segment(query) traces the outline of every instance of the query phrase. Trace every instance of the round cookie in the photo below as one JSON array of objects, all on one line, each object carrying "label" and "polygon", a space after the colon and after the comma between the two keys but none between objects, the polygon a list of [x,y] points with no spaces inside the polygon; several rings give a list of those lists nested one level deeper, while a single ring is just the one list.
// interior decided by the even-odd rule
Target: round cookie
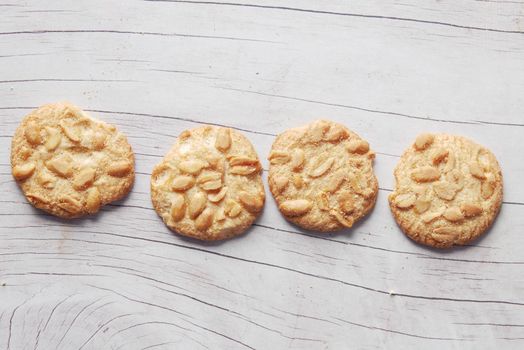
[{"label": "round cookie", "polygon": [[344,126],[330,121],[320,120],[301,127],[290,129],[277,136],[273,144],[268,158],[270,162],[269,173],[269,186],[281,212],[288,220],[306,229],[327,232],[349,227],[370,211],[375,203],[378,190],[378,183],[373,171],[373,160],[375,155],[369,148],[369,144]]},{"label": "round cookie", "polygon": [[153,170],[151,180],[151,195],[154,208],[167,226],[180,234],[202,240],[220,240],[241,234],[252,224],[259,214],[264,204],[265,194],[260,174],[262,169],[257,154],[248,139],[238,132],[228,128],[213,126],[204,126],[182,132],[171,149],[159,164]]},{"label": "round cookie", "polygon": [[493,223],[502,203],[503,187],[501,170],[495,156],[487,149],[464,137],[442,134],[421,134],[416,139],[413,145],[404,152],[395,170],[396,188],[389,198],[390,207],[398,224],[409,237],[418,242],[432,247],[445,248],[454,245],[463,245],[477,238]]},{"label": "round cookie", "polygon": [[93,119],[75,106],[66,103],[46,104],[33,111],[23,119],[12,139],[11,158],[12,173],[28,200],[36,207],[56,216],[64,218],[73,218],[95,213],[105,204],[119,199],[128,193],[134,181],[134,154],[125,136],[117,130],[115,126]]}]

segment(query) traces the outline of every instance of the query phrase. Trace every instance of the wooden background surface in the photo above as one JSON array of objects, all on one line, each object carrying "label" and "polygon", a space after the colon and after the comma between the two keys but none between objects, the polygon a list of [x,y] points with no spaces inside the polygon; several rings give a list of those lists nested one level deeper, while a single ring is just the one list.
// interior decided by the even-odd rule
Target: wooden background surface
[{"label": "wooden background surface", "polygon": [[[266,0],[212,1],[40,1],[0,0],[0,349],[494,349],[524,348],[524,146],[524,1],[424,0],[372,1]],[[375,211],[353,230],[325,236],[303,231],[285,222],[269,195],[262,217],[245,236],[218,244],[204,244],[182,238],[167,230],[152,208],[149,192],[150,171],[182,131],[208,122],[242,130],[255,146],[267,170],[267,154],[275,136],[285,129],[325,117],[345,124],[369,141],[377,154],[375,166],[381,189]],[[72,221],[59,220],[30,207],[12,179],[9,161],[11,135],[24,115],[42,103],[69,100],[99,118],[115,124],[126,133],[136,154],[136,184],[128,198],[107,207],[95,217]],[[494,151],[503,167],[505,195],[501,212],[492,230],[472,246],[445,251],[430,250],[412,243],[397,228],[386,201],[393,184],[392,170],[404,148],[422,131],[445,132],[469,136]]]}]

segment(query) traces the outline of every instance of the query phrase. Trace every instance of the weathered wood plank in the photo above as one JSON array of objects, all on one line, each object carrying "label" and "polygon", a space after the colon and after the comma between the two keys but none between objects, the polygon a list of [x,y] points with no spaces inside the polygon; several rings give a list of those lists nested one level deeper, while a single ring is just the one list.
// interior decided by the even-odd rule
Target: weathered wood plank
[{"label": "weathered wood plank", "polygon": [[[523,267],[524,187],[520,186],[524,103],[523,3],[519,1],[351,1],[239,1],[37,2],[3,1],[0,12],[0,165],[0,349],[98,349],[205,348],[250,349],[429,348],[479,349],[523,347],[524,341],[524,286]],[[252,140],[267,170],[266,158],[275,136],[285,129],[321,117],[342,122],[369,140],[377,155],[375,165],[381,188],[376,208],[369,217],[350,231],[326,236],[304,231],[283,220],[269,195],[263,215],[246,235],[223,243],[204,244],[179,237],[166,229],[152,208],[149,196],[149,174],[182,130],[207,123],[229,126],[241,130]],[[72,221],[57,220],[29,206],[11,178],[9,162],[10,139],[22,116],[39,104],[69,99],[98,117],[116,124],[127,134],[137,156],[137,181],[130,196],[106,208],[96,217]],[[487,235],[471,246],[444,252],[418,247],[402,235],[391,216],[386,199],[393,185],[392,171],[401,153],[417,133],[430,130],[466,135],[491,148],[502,164],[505,182],[505,202],[497,222]]]}]

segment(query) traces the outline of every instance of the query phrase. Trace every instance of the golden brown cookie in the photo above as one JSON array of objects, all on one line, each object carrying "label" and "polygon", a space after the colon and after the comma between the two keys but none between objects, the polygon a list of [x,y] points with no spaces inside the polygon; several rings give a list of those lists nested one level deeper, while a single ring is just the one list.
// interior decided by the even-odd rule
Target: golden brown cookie
[{"label": "golden brown cookie", "polygon": [[153,170],[151,180],[151,194],[154,208],[168,227],[183,235],[203,240],[219,240],[242,234],[254,221],[264,206],[265,194],[260,174],[262,169],[258,157],[250,141],[237,131],[227,128],[212,126],[205,126],[182,132],[173,146],[164,158]]},{"label": "golden brown cookie", "polygon": [[73,218],[95,213],[105,204],[119,199],[129,192],[134,180],[134,156],[126,137],[112,125],[93,119],[75,106],[65,103],[58,103],[45,105],[33,111],[25,117],[13,136],[11,154],[12,173],[28,200],[36,207],[56,216],[64,218]]},{"label": "golden brown cookie", "polygon": [[342,125],[330,121],[320,120],[304,126],[288,130],[278,136],[273,144],[268,158],[270,162],[269,175],[269,186],[282,214],[290,221],[306,229],[328,232],[350,227],[374,207],[378,190],[378,183],[373,171],[374,154],[366,141]]},{"label": "golden brown cookie", "polygon": [[492,224],[501,206],[503,193],[502,173],[495,156],[487,149],[464,137],[442,134],[420,134],[412,145],[404,152],[395,170],[396,188],[389,198],[390,206],[396,220],[404,232],[413,240],[433,247],[444,248],[454,245],[463,245],[477,238]]}]

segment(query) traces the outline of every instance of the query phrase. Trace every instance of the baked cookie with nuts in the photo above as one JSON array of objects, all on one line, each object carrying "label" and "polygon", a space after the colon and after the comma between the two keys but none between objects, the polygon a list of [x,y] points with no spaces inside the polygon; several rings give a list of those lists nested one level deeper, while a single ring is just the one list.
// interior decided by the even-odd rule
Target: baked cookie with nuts
[{"label": "baked cookie with nuts", "polygon": [[12,140],[11,159],[12,173],[26,197],[34,206],[56,216],[64,218],[74,218],[95,213],[105,204],[119,199],[128,193],[134,181],[134,155],[126,137],[113,126],[93,118],[75,106],[66,103],[46,104],[25,117],[16,131]]},{"label": "baked cookie with nuts", "polygon": [[378,190],[378,183],[373,171],[373,161],[375,154],[370,150],[368,142],[342,125],[331,121],[320,120],[301,127],[290,129],[277,136],[273,144],[268,159],[270,163],[269,172],[269,186],[281,212],[288,220],[306,229],[325,232],[348,228],[370,211],[375,203]]},{"label": "baked cookie with nuts", "polygon": [[404,152],[395,170],[396,188],[389,198],[390,207],[397,222],[404,232],[413,240],[433,247],[444,248],[456,245],[464,245],[480,236],[493,222],[501,206],[503,193],[502,173],[496,158],[489,150],[464,137],[444,134],[422,134],[417,137],[413,145]]},{"label": "baked cookie with nuts", "polygon": [[153,170],[151,180],[151,195],[154,208],[167,226],[180,234],[202,240],[221,240],[241,234],[252,224],[262,210],[266,198],[261,177],[261,166],[258,156],[249,140],[237,131],[228,128],[213,126],[204,126],[182,132],[170,150],[160,163]]}]

